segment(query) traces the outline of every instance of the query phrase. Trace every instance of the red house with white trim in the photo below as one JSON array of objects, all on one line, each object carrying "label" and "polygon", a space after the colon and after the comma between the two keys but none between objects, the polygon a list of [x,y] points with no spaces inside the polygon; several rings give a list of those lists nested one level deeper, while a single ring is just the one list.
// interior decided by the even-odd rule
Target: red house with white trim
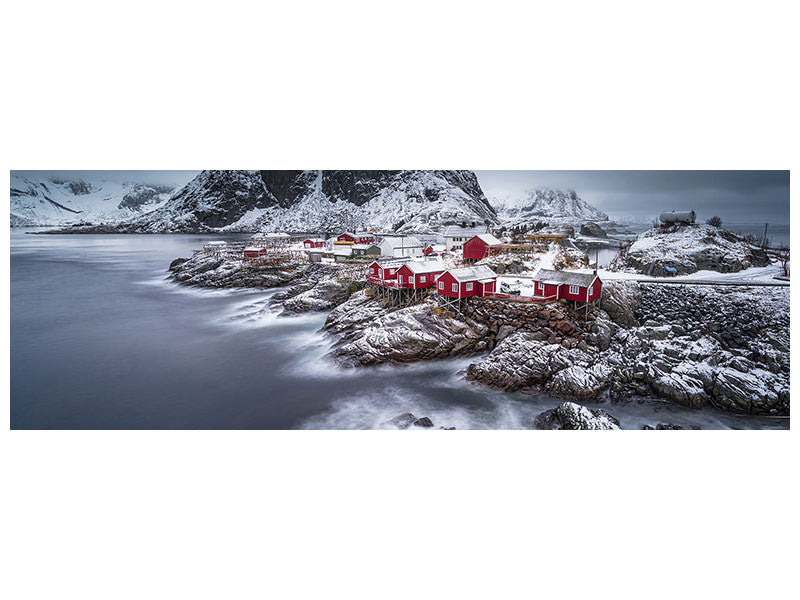
[{"label": "red house with white trim", "polygon": [[370,232],[362,232],[354,233],[346,232],[339,235],[336,239],[335,244],[373,244],[376,240],[375,234]]},{"label": "red house with white trim", "polygon": [[443,273],[437,280],[437,293],[442,296],[459,299],[475,296],[482,296],[486,293],[495,291],[497,274],[488,267],[484,266],[478,266],[449,270]]},{"label": "red house with white trim", "polygon": [[438,260],[427,260],[425,261],[409,261],[402,265],[397,272],[397,282],[399,287],[410,289],[422,289],[434,287],[437,277],[447,269],[442,262]]},{"label": "red house with white trim", "polygon": [[396,287],[397,275],[399,270],[410,258],[401,259],[375,260],[367,266],[367,272],[366,277],[369,283],[390,287]]},{"label": "red house with white trim", "polygon": [[564,299],[582,303],[592,302],[600,299],[602,292],[602,282],[596,273],[584,273],[572,271],[558,271],[546,269],[541,269],[534,278],[535,284],[534,289],[535,297],[544,297],[554,299]]},{"label": "red house with white trim", "polygon": [[325,240],[318,238],[312,238],[304,240],[303,244],[305,249],[321,248],[325,246]]},{"label": "red house with white trim", "polygon": [[463,259],[474,261],[480,260],[491,254],[499,253],[502,242],[491,234],[487,233],[476,235],[463,244]]}]

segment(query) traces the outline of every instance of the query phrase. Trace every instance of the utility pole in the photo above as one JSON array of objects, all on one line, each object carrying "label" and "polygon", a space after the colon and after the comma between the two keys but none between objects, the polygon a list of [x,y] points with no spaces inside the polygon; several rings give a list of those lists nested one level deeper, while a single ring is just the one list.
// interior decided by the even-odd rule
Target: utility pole
[{"label": "utility pole", "polygon": [[766,248],[767,246],[767,239],[768,223],[765,223],[764,236],[763,234],[762,248]]}]

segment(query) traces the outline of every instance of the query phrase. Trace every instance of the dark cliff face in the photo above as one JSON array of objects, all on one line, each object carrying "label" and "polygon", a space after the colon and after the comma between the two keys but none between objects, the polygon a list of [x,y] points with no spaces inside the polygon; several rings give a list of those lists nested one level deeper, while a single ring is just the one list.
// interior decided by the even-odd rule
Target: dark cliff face
[{"label": "dark cliff face", "polygon": [[[383,203],[392,198],[386,208],[406,206],[415,214],[427,203],[434,212],[441,206],[459,221],[464,218],[493,219],[495,214],[472,171],[364,170],[335,170],[327,171],[273,170],[251,171],[225,170],[207,170],[202,172],[173,196],[165,206],[124,227],[138,231],[201,231],[232,226],[254,209],[276,209],[269,218],[282,215],[284,225],[271,225],[291,228],[318,227],[319,223],[299,223],[291,219],[292,209],[306,199],[330,201],[330,215],[324,206],[315,209],[321,219],[335,219],[339,212],[352,220],[352,207],[359,208],[378,197]],[[408,223],[409,216],[403,215],[400,220]],[[309,220],[308,216],[301,212],[301,219]]]},{"label": "dark cliff face", "polygon": [[235,222],[248,211],[255,208],[267,208],[278,203],[275,197],[266,190],[257,172],[230,170],[207,170],[202,172],[173,196],[165,210],[171,216],[192,216],[198,226],[214,228],[223,227]]},{"label": "dark cliff face", "polygon": [[[387,170],[326,170],[321,173],[321,192],[332,202],[346,201],[357,206],[362,206],[377,195],[383,188],[402,181],[404,177],[419,173],[419,171]],[[275,197],[280,206],[287,208],[313,190],[319,176],[317,171],[270,171],[266,170],[260,172],[265,186]],[[480,187],[476,175],[471,171],[439,170],[431,173],[460,188],[490,211],[494,212]],[[437,197],[429,197],[430,201]],[[435,194],[435,189],[430,192]]]}]

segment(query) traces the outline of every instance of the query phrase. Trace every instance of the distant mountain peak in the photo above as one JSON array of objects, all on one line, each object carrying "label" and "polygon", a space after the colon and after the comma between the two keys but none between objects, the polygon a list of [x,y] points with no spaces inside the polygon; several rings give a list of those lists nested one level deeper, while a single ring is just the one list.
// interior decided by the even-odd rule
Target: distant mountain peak
[{"label": "distant mountain peak", "polygon": [[498,203],[498,214],[503,221],[514,224],[526,221],[545,221],[550,220],[567,222],[604,221],[608,220],[608,215],[583,200],[574,189],[558,190],[547,187],[542,187],[528,190],[522,198],[515,201],[505,200]]}]

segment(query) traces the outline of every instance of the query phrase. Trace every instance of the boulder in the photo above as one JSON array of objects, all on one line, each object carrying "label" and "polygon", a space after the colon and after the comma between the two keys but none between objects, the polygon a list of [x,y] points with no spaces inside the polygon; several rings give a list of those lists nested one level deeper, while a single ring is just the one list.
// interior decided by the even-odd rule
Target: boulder
[{"label": "boulder", "polygon": [[593,410],[572,402],[564,402],[557,407],[539,414],[534,421],[535,428],[539,429],[562,430],[621,430],[618,420],[602,409]]},{"label": "boulder", "polygon": [[582,224],[580,230],[580,234],[584,236],[591,237],[607,238],[608,236],[606,231],[596,223],[589,222]]}]

